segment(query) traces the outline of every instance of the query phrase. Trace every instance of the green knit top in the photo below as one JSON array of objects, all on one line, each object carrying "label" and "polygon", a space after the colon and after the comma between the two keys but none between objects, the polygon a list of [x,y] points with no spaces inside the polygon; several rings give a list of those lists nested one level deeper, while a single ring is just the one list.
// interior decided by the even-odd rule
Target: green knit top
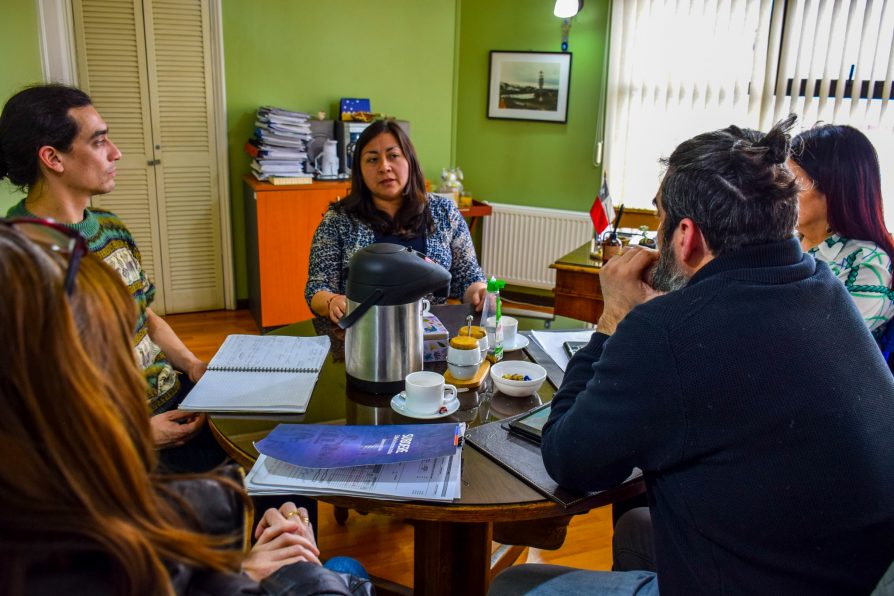
[{"label": "green knit top", "polygon": [[[148,384],[147,393],[150,410],[154,414],[169,410],[177,406],[171,399],[177,394],[180,384],[176,373],[161,350],[149,337],[147,310],[153,302],[156,290],[154,284],[148,279],[142,266],[141,255],[132,236],[122,221],[112,212],[92,208],[84,210],[84,220],[67,226],[76,230],[87,240],[89,250],[118,272],[138,306],[138,315],[133,344]],[[26,209],[23,200],[8,210],[9,217],[38,217]]]}]

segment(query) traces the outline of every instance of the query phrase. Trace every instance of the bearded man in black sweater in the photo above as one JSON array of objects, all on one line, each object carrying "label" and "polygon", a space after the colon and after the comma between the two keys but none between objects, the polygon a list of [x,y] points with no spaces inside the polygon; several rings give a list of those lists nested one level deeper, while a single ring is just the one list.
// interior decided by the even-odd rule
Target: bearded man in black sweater
[{"label": "bearded man in black sweater", "polygon": [[658,252],[631,247],[605,265],[600,275],[605,306],[592,340],[570,362],[543,433],[542,454],[548,472],[561,486],[589,492],[620,484],[636,466],[644,472],[654,533],[656,572],[591,572],[551,566],[520,566],[496,578],[493,594],[537,590],[544,593],[729,594],[868,594],[894,558],[894,379],[846,290],[825,265],[803,253],[793,233],[797,219],[797,186],[786,165],[792,116],[765,135],[735,127],[700,135],[681,144],[672,154],[655,200],[660,219]]}]

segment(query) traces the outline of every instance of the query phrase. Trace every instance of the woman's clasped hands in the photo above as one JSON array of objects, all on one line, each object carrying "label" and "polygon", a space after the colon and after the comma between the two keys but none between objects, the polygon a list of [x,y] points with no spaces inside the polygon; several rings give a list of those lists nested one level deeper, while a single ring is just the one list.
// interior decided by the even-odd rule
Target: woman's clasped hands
[{"label": "woman's clasped hands", "polygon": [[262,580],[283,566],[302,561],[320,565],[319,554],[307,510],[296,506],[293,502],[286,502],[278,509],[268,509],[256,527],[254,535],[256,542],[243,562],[242,571],[257,581]]}]

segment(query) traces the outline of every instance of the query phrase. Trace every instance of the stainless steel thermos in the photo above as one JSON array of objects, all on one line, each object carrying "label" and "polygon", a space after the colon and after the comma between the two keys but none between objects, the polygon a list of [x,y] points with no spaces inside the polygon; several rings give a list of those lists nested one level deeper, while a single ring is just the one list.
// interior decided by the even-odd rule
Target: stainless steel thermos
[{"label": "stainless steel thermos", "polygon": [[364,391],[375,393],[396,393],[403,390],[405,375],[423,369],[423,327],[422,323],[423,297],[431,293],[448,293],[451,273],[421,253],[399,245],[387,243],[376,243],[358,251],[350,260],[346,289],[348,308],[339,325],[346,330],[345,345],[345,358],[347,379],[350,384]]}]

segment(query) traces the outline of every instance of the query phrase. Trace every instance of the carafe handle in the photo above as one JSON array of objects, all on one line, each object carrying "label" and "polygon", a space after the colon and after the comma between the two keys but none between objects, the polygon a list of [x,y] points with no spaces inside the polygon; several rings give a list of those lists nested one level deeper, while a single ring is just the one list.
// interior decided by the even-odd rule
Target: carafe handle
[{"label": "carafe handle", "polygon": [[377,303],[384,296],[384,292],[380,289],[377,288],[362,302],[353,310],[345,316],[340,319],[338,324],[341,329],[346,329],[353,325],[366,311]]}]

